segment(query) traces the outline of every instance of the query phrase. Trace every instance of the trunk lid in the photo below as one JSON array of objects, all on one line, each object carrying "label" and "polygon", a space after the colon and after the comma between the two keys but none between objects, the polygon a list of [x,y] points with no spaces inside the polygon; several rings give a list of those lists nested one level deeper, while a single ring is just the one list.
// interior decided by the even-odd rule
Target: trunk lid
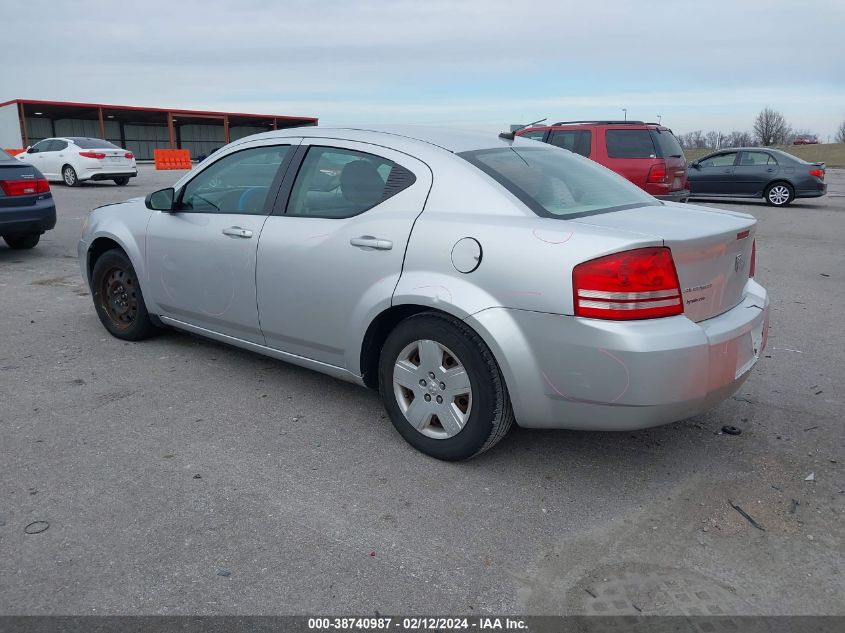
[{"label": "trunk lid", "polygon": [[119,166],[124,167],[130,165],[132,159],[127,159],[125,156],[128,150],[110,148],[103,148],[105,149],[83,150],[84,151],[95,152],[104,154],[106,156],[100,161],[106,166]]},{"label": "trunk lid", "polygon": [[688,205],[666,205],[636,208],[578,218],[570,222],[618,229],[662,239],[665,245],[671,249],[680,281],[685,315],[690,319],[697,322],[722,314],[739,304],[743,299],[748,276],[756,224],[755,217],[745,214]]}]

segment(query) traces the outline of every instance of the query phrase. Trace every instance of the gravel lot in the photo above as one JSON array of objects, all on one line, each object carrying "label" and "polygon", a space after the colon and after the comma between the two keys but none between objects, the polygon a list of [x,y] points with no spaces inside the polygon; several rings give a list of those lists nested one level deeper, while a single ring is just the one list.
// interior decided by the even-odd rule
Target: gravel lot
[{"label": "gravel lot", "polygon": [[[830,195],[776,210],[761,202],[715,204],[752,213],[759,219],[757,277],[770,291],[773,304],[768,350],[739,394],[704,416],[660,428],[625,434],[516,430],[494,450],[465,464],[440,463],[412,450],[393,430],[374,392],[272,360],[174,331],[138,345],[108,337],[95,314],[76,262],[76,244],[87,211],[94,206],[144,194],[174,182],[182,172],[156,172],[145,166],[128,187],[92,183],[76,189],[53,185],[60,221],[33,251],[0,251],[0,614],[222,614],[348,613],[696,614],[844,614],[845,477],[842,309],[845,304],[845,170],[828,171]],[[49,530],[30,536],[23,529],[34,521],[49,521]],[[730,499],[766,530],[756,529],[728,503]],[[725,423],[742,428],[741,436],[718,434]]]}]

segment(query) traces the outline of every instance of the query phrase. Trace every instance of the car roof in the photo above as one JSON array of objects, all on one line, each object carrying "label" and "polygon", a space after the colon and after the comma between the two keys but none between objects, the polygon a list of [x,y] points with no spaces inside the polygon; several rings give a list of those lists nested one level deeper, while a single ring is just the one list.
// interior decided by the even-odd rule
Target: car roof
[{"label": "car roof", "polygon": [[514,142],[499,137],[497,132],[486,132],[457,128],[415,125],[362,125],[358,126],[313,126],[284,129],[261,134],[261,138],[270,138],[295,136],[337,138],[362,141],[390,146],[398,141],[408,141],[424,143],[455,153],[500,147],[508,147],[515,143],[521,144],[534,142],[517,137]]}]

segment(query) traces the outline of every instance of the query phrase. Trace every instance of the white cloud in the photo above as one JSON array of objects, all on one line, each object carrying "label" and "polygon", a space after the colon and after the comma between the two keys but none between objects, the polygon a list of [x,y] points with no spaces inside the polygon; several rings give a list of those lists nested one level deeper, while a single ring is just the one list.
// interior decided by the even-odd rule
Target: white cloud
[{"label": "white cloud", "polygon": [[73,11],[56,11],[54,2],[29,0],[24,10],[5,12],[0,31],[3,41],[19,41],[20,60],[4,64],[4,96],[313,115],[325,120],[481,124],[496,125],[537,116],[566,117],[619,116],[624,106],[632,117],[654,118],[658,114],[677,128],[748,128],[755,112],[767,104],[784,111],[799,126],[823,131],[845,117],[845,67],[841,42],[845,4],[834,0],[712,0],[708,2],[535,2],[523,7],[506,0],[421,1],[249,2],[148,2],[134,11],[113,11],[113,2],[76,2]]}]

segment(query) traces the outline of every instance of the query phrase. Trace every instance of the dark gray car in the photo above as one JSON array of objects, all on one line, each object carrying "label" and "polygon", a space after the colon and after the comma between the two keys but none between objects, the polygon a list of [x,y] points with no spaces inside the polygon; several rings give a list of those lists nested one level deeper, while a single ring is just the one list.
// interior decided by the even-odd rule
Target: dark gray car
[{"label": "dark gray car", "polygon": [[718,197],[763,197],[769,205],[784,206],[796,198],[823,196],[826,192],[824,163],[810,163],[783,151],[766,148],[733,148],[718,151],[690,163],[688,177],[691,198]]}]

